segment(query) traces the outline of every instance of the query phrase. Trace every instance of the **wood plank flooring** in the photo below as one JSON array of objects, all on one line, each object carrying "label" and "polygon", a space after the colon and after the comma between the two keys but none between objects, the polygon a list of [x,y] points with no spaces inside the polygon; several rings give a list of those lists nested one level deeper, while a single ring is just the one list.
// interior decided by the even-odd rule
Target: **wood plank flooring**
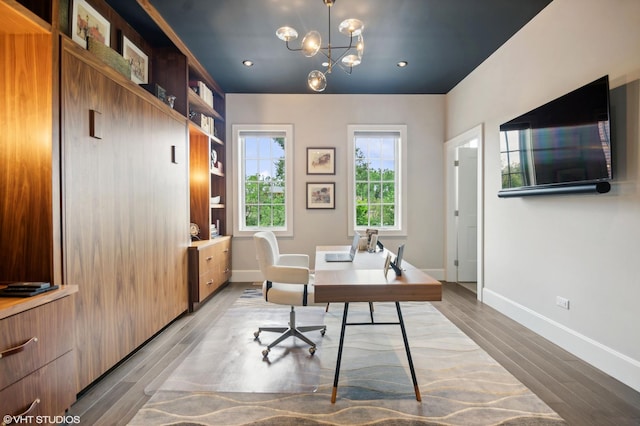
[{"label": "wood plank flooring", "polygon": [[[443,283],[443,301],[432,304],[511,373],[535,393],[571,425],[588,426],[640,425],[640,394],[632,389],[589,365],[489,307],[478,302],[474,293],[455,283]],[[252,287],[252,283],[232,283],[220,291],[194,314],[185,315],[176,320],[127,359],[80,394],[79,398],[69,411],[68,415],[79,416],[83,425],[125,425],[150,397],[144,391],[146,387],[162,382],[167,368],[197,342],[211,324],[215,322],[246,288]]]}]

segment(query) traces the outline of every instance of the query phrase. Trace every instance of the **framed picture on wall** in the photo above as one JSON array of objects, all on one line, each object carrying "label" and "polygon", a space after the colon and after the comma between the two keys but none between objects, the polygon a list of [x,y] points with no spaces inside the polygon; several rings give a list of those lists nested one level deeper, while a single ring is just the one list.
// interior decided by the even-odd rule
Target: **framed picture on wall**
[{"label": "framed picture on wall", "polygon": [[72,23],[72,39],[85,48],[87,48],[87,38],[91,37],[110,47],[110,22],[102,16],[84,0],[73,0]]},{"label": "framed picture on wall", "polygon": [[335,183],[307,183],[307,209],[335,209]]},{"label": "framed picture on wall", "polygon": [[307,175],[335,175],[335,148],[307,148]]},{"label": "framed picture on wall", "polygon": [[148,84],[148,71],[149,61],[147,55],[130,41],[124,34],[122,37],[122,55],[129,63],[131,67],[131,80],[138,84]]}]

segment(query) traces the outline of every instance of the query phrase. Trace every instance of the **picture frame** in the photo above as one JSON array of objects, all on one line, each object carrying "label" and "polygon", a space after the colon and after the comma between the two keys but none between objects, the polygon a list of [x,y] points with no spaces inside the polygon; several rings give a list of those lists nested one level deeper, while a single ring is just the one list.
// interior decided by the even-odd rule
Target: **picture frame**
[{"label": "picture frame", "polygon": [[161,86],[157,84],[155,84],[155,93],[157,98],[166,103],[166,90]]},{"label": "picture frame", "polygon": [[307,188],[307,209],[335,209],[335,183],[324,183],[308,182],[306,186]]},{"label": "picture frame", "polygon": [[91,6],[84,0],[74,0],[72,14],[72,39],[82,47],[87,48],[87,38],[91,37],[110,47],[110,23]]},{"label": "picture frame", "polygon": [[128,61],[131,67],[131,80],[138,84],[148,84],[149,60],[147,55],[124,35],[122,35],[122,51],[121,53],[124,59]]},{"label": "picture frame", "polygon": [[327,148],[311,147],[307,149],[307,175],[335,175],[335,147]]}]

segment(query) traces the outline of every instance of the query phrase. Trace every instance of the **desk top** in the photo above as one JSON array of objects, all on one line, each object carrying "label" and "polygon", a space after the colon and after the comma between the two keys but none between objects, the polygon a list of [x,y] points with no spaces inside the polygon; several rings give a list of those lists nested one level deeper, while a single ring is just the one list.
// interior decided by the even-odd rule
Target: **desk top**
[{"label": "desk top", "polygon": [[316,250],[315,267],[314,302],[319,303],[344,302],[388,302],[411,301],[438,301],[442,299],[441,283],[407,262],[403,260],[401,276],[396,276],[393,269],[389,269],[386,278],[384,272],[384,266],[388,250],[371,253],[362,250],[357,253],[353,262],[326,262],[324,259],[326,252],[348,251],[350,246],[318,246]]}]

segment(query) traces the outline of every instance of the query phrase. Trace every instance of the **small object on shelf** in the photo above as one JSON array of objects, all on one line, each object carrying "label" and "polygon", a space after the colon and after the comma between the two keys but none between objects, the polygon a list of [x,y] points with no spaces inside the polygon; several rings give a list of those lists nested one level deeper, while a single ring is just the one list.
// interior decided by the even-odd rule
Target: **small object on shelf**
[{"label": "small object on shelf", "polygon": [[190,223],[190,233],[192,240],[199,240],[199,235],[200,231],[199,226],[195,223]]},{"label": "small object on shelf", "polygon": [[223,175],[223,167],[222,163],[218,161],[215,166],[212,166],[211,171],[216,174],[221,175]]},{"label": "small object on shelf", "polygon": [[13,282],[9,284],[8,283],[7,288],[37,289],[40,289],[50,287],[50,283],[48,282]]},{"label": "small object on shelf", "polygon": [[87,39],[94,39],[106,46],[110,46],[110,22],[99,13],[84,0],[74,0],[72,12],[73,19],[72,26],[72,39],[83,47],[87,48]]},{"label": "small object on shelf", "polygon": [[122,56],[130,65],[130,77],[132,81],[138,84],[148,84],[148,76],[149,60],[147,55],[143,51],[130,41],[124,34],[122,37]]},{"label": "small object on shelf", "polygon": [[210,234],[211,238],[214,238],[218,236],[219,234],[218,230],[215,224],[213,224],[212,226],[211,224]]},{"label": "small object on shelf", "polygon": [[175,102],[176,96],[172,95],[168,95],[170,96],[167,96],[167,103],[172,110],[174,108],[174,104]]},{"label": "small object on shelf", "polygon": [[210,158],[210,164],[211,169],[215,169],[216,168],[217,158],[217,153],[215,149],[211,149]]},{"label": "small object on shelf", "polygon": [[215,197],[211,197],[211,204],[213,205],[220,204],[221,198],[220,196],[213,196]]},{"label": "small object on shelf", "polygon": [[131,79],[131,64],[117,52],[98,40],[90,36],[87,40],[88,45],[87,49],[108,65],[124,76],[128,79]]},{"label": "small object on shelf", "polygon": [[155,84],[155,91],[156,97],[163,101],[164,102],[166,102],[166,91],[164,88],[157,84]]},{"label": "small object on shelf", "polygon": [[198,94],[201,99],[213,108],[213,92],[208,88],[204,82],[200,81],[189,81],[189,87],[197,94]]},{"label": "small object on shelf", "polygon": [[[60,288],[58,285],[50,285],[47,282],[45,287],[23,287],[18,286],[14,287],[10,285],[4,289],[0,290],[0,297],[30,297],[34,296],[50,291]],[[22,284],[27,284],[25,283],[19,283]]]}]

